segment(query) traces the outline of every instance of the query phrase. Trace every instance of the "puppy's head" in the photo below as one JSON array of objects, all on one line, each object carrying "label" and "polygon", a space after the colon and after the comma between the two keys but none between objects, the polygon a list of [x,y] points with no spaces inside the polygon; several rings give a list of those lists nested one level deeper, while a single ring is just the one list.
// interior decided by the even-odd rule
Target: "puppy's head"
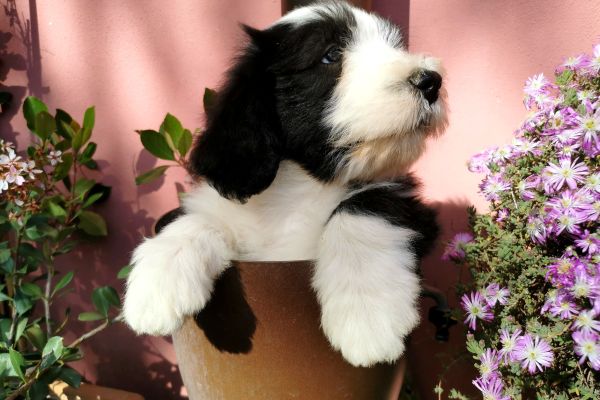
[{"label": "puppy's head", "polygon": [[290,159],[297,162],[316,178],[325,181],[373,180],[405,171],[422,154],[425,139],[443,128],[446,122],[441,67],[436,59],[406,52],[399,29],[388,21],[340,2],[328,2],[297,9],[282,18],[272,26],[262,31],[244,27],[251,41],[229,73],[228,81],[220,91],[218,103],[208,116],[206,131],[196,143],[190,162],[191,172],[204,177],[226,197],[243,200],[267,188],[274,178],[281,159]]}]

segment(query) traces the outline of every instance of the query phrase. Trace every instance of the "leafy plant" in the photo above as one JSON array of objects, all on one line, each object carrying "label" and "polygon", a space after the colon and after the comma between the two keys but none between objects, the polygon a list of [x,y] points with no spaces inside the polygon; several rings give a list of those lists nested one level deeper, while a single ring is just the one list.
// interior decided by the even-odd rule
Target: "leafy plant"
[{"label": "leafy plant", "polygon": [[[200,133],[200,129],[195,129],[194,134],[188,129],[184,128],[179,120],[168,112],[158,130],[139,130],[137,132],[144,147],[148,152],[159,159],[174,162],[173,164],[160,165],[137,176],[135,180],[137,185],[149,183],[163,176],[170,167],[177,166],[186,168],[187,164],[186,157],[192,145],[194,137]],[[213,89],[206,88],[204,93],[203,100],[205,112],[209,112],[214,105],[216,93]]]},{"label": "leafy plant", "polygon": [[94,205],[106,199],[110,193],[110,188],[89,177],[88,171],[98,169],[94,156],[96,145],[91,139],[95,122],[95,111],[93,107],[86,109],[82,125],[64,111],[58,108],[53,116],[42,101],[34,97],[28,97],[23,104],[23,112],[28,127],[35,136],[25,154],[19,153],[12,143],[0,140],[0,392],[0,399],[46,399],[49,383],[59,378],[72,386],[79,386],[81,379],[80,375],[66,364],[82,357],[79,347],[82,342],[120,319],[120,298],[114,288],[107,286],[94,289],[92,297],[95,310],[79,314],[79,321],[102,321],[99,325],[71,343],[65,343],[62,336],[72,319],[68,308],[60,320],[52,320],[50,311],[55,300],[67,293],[76,271],[58,272],[55,262],[75,250],[80,240],[96,236],[106,236],[108,232],[106,223],[102,216],[93,210]]},{"label": "leafy plant", "polygon": [[[473,233],[458,234],[445,251],[445,258],[470,267],[473,282],[459,286],[469,331],[465,345],[481,375],[473,382],[485,399],[599,399],[600,395],[600,239],[598,231],[600,215],[600,45],[595,45],[592,56],[584,55],[569,58],[556,70],[556,82],[552,83],[540,73],[526,82],[524,103],[530,115],[518,130],[513,144],[487,150],[473,157],[469,164],[470,171],[486,174],[479,188],[490,204],[490,212],[478,215],[472,207],[469,211],[469,223]],[[459,392],[453,391],[454,398],[463,398]],[[441,386],[435,392],[441,397]]]}]

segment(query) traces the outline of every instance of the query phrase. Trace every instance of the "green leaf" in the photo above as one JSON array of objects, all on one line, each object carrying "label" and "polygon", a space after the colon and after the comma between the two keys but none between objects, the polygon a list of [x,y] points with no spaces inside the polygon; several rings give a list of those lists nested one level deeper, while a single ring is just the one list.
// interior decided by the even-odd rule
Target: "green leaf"
[{"label": "green leaf", "polygon": [[28,322],[28,318],[23,318],[18,322],[15,333],[15,337],[14,341],[16,342],[20,339],[23,334]]},{"label": "green leaf", "polygon": [[94,194],[89,196],[85,201],[82,206],[84,208],[86,208],[92,205],[102,197],[104,195],[101,193],[96,193]]},{"label": "green leaf", "polygon": [[55,120],[57,124],[56,128],[58,134],[69,141],[69,144],[72,137],[70,132],[65,129],[63,123],[70,127],[69,123],[70,124],[72,120],[71,116],[63,110],[57,108],[55,116]]},{"label": "green leaf", "polygon": [[211,114],[214,108],[216,102],[217,92],[214,90],[209,88],[205,88],[204,94],[203,97],[203,104],[205,112],[207,115]]},{"label": "green leaf", "polygon": [[84,312],[79,314],[78,319],[80,321],[86,322],[91,321],[95,321],[105,319],[106,317],[96,312]]},{"label": "green leaf", "polygon": [[73,162],[73,157],[72,153],[65,153],[61,155],[62,162],[57,165],[54,171],[53,180],[56,182],[60,181],[67,177],[72,166]]},{"label": "green leaf", "polygon": [[175,149],[177,149],[179,145],[180,140],[183,134],[183,129],[182,125],[178,119],[174,116],[172,114],[168,113],[165,118],[162,125],[163,125],[164,129],[171,139]]},{"label": "green leaf", "polygon": [[80,386],[82,378],[80,374],[72,368],[68,367],[63,367],[60,371],[58,378],[59,378],[70,386],[77,388]]},{"label": "green leaf", "polygon": [[83,128],[89,129],[90,133],[93,130],[95,122],[95,107],[92,106],[87,109],[86,110],[84,114],[83,124]]},{"label": "green leaf", "polygon": [[102,288],[96,288],[92,294],[92,301],[98,312],[105,317],[107,317],[110,304],[107,298],[103,294],[100,289]]},{"label": "green leaf", "polygon": [[96,184],[96,181],[95,181],[91,179],[82,178],[77,180],[74,187],[74,193],[76,197],[81,197],[85,196],[90,189]]},{"label": "green leaf", "polygon": [[59,336],[54,336],[49,338],[44,347],[42,353],[42,357],[45,357],[53,353],[56,359],[60,359],[64,348],[63,342],[63,338]]},{"label": "green leaf", "polygon": [[132,265],[126,265],[118,272],[117,277],[119,279],[127,279],[133,267]]},{"label": "green leaf", "polygon": [[41,288],[37,285],[32,283],[26,282],[25,282],[21,284],[20,290],[25,294],[35,299],[41,298],[45,296]]},{"label": "green leaf", "polygon": [[40,111],[35,117],[34,133],[43,140],[47,139],[56,129],[56,123],[54,117],[46,111]]},{"label": "green leaf", "polygon": [[0,264],[4,263],[5,262],[9,259],[11,258],[11,250],[6,248],[2,249],[0,249]]},{"label": "green leaf", "polygon": [[64,121],[60,121],[59,127],[60,125],[65,133],[65,137],[69,139],[73,142],[75,137],[76,133],[72,126],[73,120],[72,120],[68,122]]},{"label": "green leaf", "polygon": [[114,288],[109,286],[104,286],[106,287],[101,287],[100,290],[101,294],[105,297],[110,304],[117,308],[121,307],[121,301],[119,296],[117,292]]},{"label": "green leaf", "polygon": [[97,147],[97,144],[93,142],[89,142],[79,156],[78,159],[80,163],[84,164],[91,161]]},{"label": "green leaf", "polygon": [[57,218],[66,217],[67,213],[65,209],[59,205],[52,201],[49,201],[47,204],[49,211],[52,216]]},{"label": "green leaf", "polygon": [[17,351],[11,348],[9,348],[9,356],[12,367],[17,374],[21,379],[21,380],[25,381],[25,377],[21,368],[25,366],[25,360],[21,354]]},{"label": "green leaf", "polygon": [[56,285],[51,294],[51,298],[52,297],[60,290],[68,285],[72,280],[74,275],[74,271],[70,271],[62,277]]},{"label": "green leaf", "polygon": [[116,307],[120,307],[120,299],[115,289],[106,285],[105,287],[96,288],[92,294],[92,301],[96,308],[99,313],[106,317],[108,316],[108,311],[111,304]]},{"label": "green leaf", "polygon": [[23,113],[27,123],[27,127],[32,131],[36,130],[35,129],[35,120],[37,114],[43,111],[48,111],[47,106],[39,99],[33,96],[30,96],[25,99],[23,106]]},{"label": "green leaf", "polygon": [[20,290],[16,291],[14,299],[15,307],[17,310],[17,314],[22,315],[28,311],[33,307],[33,301],[25,294]]},{"label": "green leaf", "polygon": [[139,185],[151,182],[159,178],[164,175],[165,171],[170,167],[168,166],[159,166],[140,175],[135,178],[136,185]]},{"label": "green leaf", "polygon": [[142,143],[145,149],[155,156],[161,159],[169,160],[173,161],[175,160],[173,152],[169,146],[165,138],[158,132],[150,130],[141,131],[140,136]]},{"label": "green leaf", "polygon": [[191,133],[188,129],[184,129],[183,133],[178,145],[178,150],[181,156],[184,157],[192,146],[193,138],[192,134]]},{"label": "green leaf", "polygon": [[86,233],[93,236],[107,236],[107,228],[105,220],[98,214],[94,212],[85,210],[79,214],[79,222],[78,227]]},{"label": "green leaf", "polygon": [[31,344],[41,351],[44,347],[47,341],[46,336],[44,332],[38,324],[34,324],[27,328],[25,332],[25,336]]}]

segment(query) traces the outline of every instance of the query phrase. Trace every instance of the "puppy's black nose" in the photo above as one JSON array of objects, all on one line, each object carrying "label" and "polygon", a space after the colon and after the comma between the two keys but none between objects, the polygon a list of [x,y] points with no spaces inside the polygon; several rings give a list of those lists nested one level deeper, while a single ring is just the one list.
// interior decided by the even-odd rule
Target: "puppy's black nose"
[{"label": "puppy's black nose", "polygon": [[423,93],[423,95],[427,101],[431,104],[435,102],[438,98],[439,94],[439,90],[442,84],[442,78],[440,74],[434,71],[428,70],[420,70],[415,73],[409,78],[409,82]]}]

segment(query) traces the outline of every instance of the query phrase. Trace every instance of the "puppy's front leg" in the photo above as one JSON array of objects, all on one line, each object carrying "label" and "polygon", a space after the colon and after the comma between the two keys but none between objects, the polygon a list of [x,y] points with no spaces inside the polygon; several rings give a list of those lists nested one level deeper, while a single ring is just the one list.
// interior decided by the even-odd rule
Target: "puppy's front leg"
[{"label": "puppy's front leg", "polygon": [[[419,314],[417,304],[421,289],[417,269],[419,258],[431,243],[437,232],[434,213],[425,207],[414,198],[400,195],[387,189],[377,189],[376,193],[365,191],[341,204],[331,217],[326,226],[320,243],[313,284],[322,308],[322,327],[332,346],[341,352],[345,359],[356,366],[368,366],[380,362],[393,362],[403,354],[405,337],[419,324]],[[417,215],[408,223],[411,211]]]},{"label": "puppy's front leg", "polygon": [[157,335],[165,335],[170,334],[180,327],[185,316],[194,314],[203,308],[210,296],[213,286],[213,282],[228,265],[232,256],[232,246],[225,230],[220,230],[205,222],[202,216],[191,214],[186,214],[168,225],[156,237],[147,239],[135,249],[132,259],[133,268],[128,278],[124,306],[125,321],[138,333]]}]

